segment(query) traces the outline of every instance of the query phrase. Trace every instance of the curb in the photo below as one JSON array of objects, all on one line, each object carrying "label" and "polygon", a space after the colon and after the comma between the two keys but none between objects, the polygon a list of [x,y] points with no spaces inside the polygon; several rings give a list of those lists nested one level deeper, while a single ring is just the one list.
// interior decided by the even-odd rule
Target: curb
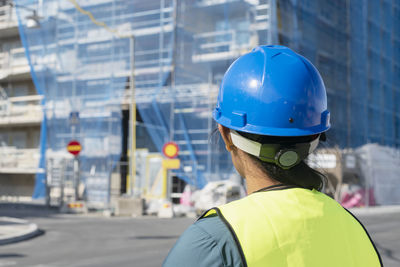
[{"label": "curb", "polygon": [[0,238],[0,245],[5,245],[25,240],[32,238],[41,234],[44,232],[40,230],[36,224],[28,222],[28,221],[20,219],[8,217],[0,217],[0,221],[4,222],[8,222],[17,225],[23,225],[27,226],[26,229],[20,230],[13,233]]}]

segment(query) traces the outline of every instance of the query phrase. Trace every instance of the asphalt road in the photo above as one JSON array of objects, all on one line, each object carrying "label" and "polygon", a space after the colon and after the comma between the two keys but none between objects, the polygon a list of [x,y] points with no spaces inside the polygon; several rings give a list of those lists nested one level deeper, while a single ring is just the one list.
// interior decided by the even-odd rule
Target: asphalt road
[{"label": "asphalt road", "polygon": [[[7,266],[34,266],[38,267],[85,266],[134,266],[147,267],[159,266],[178,237],[194,220],[186,218],[160,219],[150,217],[138,218],[107,218],[100,216],[63,215],[52,212],[15,210],[0,211],[2,216],[13,216],[27,219],[38,224],[45,232],[43,235],[23,242],[0,246],[0,267]],[[389,213],[387,214],[371,214],[358,216],[368,229],[382,256],[386,267],[400,267],[400,213]]]},{"label": "asphalt road", "polygon": [[[100,216],[88,216],[49,214],[33,217],[18,213],[13,216],[22,217],[36,223],[46,233],[42,235],[29,240],[0,247],[0,267],[7,266],[23,266],[50,267],[73,266],[79,267],[88,266],[135,266],[146,267],[161,266],[163,260],[181,233],[192,223],[194,219],[182,218],[176,218],[172,220],[149,217],[141,218],[107,218]],[[10,216],[11,212],[2,215]]]},{"label": "asphalt road", "polygon": [[400,267],[400,213],[372,213],[374,214],[362,215],[357,215],[357,216],[367,229],[377,248],[380,253],[385,267]]}]

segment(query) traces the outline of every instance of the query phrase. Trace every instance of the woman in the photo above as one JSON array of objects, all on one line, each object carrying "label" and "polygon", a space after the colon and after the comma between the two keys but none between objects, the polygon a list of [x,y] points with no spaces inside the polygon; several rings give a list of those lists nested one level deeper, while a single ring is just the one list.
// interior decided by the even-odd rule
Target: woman
[{"label": "woman", "polygon": [[233,164],[241,176],[245,178],[248,196],[242,199],[208,211],[180,237],[164,262],[164,266],[250,266],[381,266],[380,257],[366,231],[358,220],[331,198],[319,192],[323,186],[323,175],[307,166],[304,160],[316,147],[320,139],[325,139],[325,133],[330,127],[324,84],[316,68],[304,57],[283,46],[260,46],[235,61],[226,72],[220,90],[216,108],[213,114],[227,149],[231,154]]}]

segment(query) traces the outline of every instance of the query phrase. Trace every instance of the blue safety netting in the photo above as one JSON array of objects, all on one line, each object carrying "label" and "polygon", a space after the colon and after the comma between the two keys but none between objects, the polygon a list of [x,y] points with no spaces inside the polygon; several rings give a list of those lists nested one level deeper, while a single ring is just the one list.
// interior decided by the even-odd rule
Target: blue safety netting
[{"label": "blue safety netting", "polygon": [[[233,60],[260,44],[277,43],[287,45],[310,59],[320,71],[326,84],[333,128],[328,134],[332,144],[344,147],[356,147],[369,142],[377,142],[385,145],[400,146],[400,99],[400,36],[400,6],[392,1],[339,1],[247,0],[189,0],[185,1],[171,0],[88,0],[84,1],[18,0],[17,3],[35,9],[40,17],[40,28],[28,28],[26,23],[32,11],[19,7],[20,33],[32,70],[32,75],[37,91],[45,96],[43,101],[46,117],[42,126],[41,155],[49,157],[65,150],[66,143],[73,138],[81,141],[83,148],[81,159],[83,179],[86,183],[89,199],[100,202],[107,199],[110,173],[121,152],[121,103],[129,99],[130,55],[131,40],[126,35],[134,35],[135,100],[141,117],[153,144],[137,143],[138,148],[154,146],[160,151],[166,142],[175,141],[180,147],[181,168],[172,174],[201,189],[208,181],[229,178],[232,173],[232,163],[221,142],[214,142],[209,138],[216,126],[210,115],[215,105],[218,88],[224,73]],[[37,195],[42,187],[38,178]]]},{"label": "blue safety netting", "polygon": [[279,42],[293,48],[311,60],[319,70],[327,87],[328,99],[328,107],[331,112],[332,129],[327,133],[332,145],[338,145],[342,147],[358,147],[368,143],[377,143],[388,146],[400,147],[400,109],[396,103],[400,103],[400,4],[396,1],[301,1],[283,0],[277,2],[278,8],[278,20]]},{"label": "blue safety netting", "polygon": [[[117,39],[114,35],[92,23],[89,17],[78,10],[69,1],[38,1],[23,0],[16,1],[22,42],[25,48],[31,70],[32,78],[38,93],[44,95],[42,104],[44,109],[45,118],[42,123],[41,140],[41,154],[40,167],[44,168],[47,160],[51,158],[70,158],[66,150],[67,143],[74,139],[82,144],[82,151],[79,156],[81,181],[85,184],[86,197],[89,202],[103,204],[109,202],[110,174],[115,164],[119,160],[121,149],[121,100],[125,89],[126,77],[119,74],[130,68],[129,63],[127,39]],[[116,24],[115,17],[109,17],[109,10],[117,10],[111,3],[105,3],[91,10],[97,18],[112,26]],[[37,175],[34,197],[44,197],[44,175]],[[39,23],[36,27],[30,28],[28,23],[32,14],[32,9],[37,11]],[[127,13],[133,7],[127,3],[122,9]]]},{"label": "blue safety netting", "polygon": [[[229,178],[232,174],[233,168],[229,156],[220,140],[213,140],[212,133],[216,126],[212,118],[212,110],[214,109],[219,85],[228,66],[240,55],[247,52],[260,43],[273,43],[274,30],[268,26],[273,24],[273,5],[269,5],[270,1],[196,1],[153,1],[160,4],[159,24],[163,26],[158,37],[165,44],[160,46],[157,53],[165,56],[159,56],[159,63],[158,84],[148,84],[153,80],[150,75],[136,74],[137,99],[139,111],[145,122],[152,126],[147,128],[159,150],[165,142],[171,140],[175,141],[180,147],[179,157],[181,161],[181,169],[173,173],[189,183],[201,188],[209,181]],[[148,46],[149,37],[142,42]],[[139,84],[140,78],[144,77],[144,84]],[[216,134],[213,139],[218,139],[220,134]],[[143,68],[140,73],[149,72]]]},{"label": "blue safety netting", "polygon": [[[274,28],[274,1],[189,1],[177,7],[178,12],[177,25],[181,26],[177,29],[176,45],[177,53],[175,63],[176,70],[173,77],[177,91],[175,104],[174,139],[181,140],[183,150],[188,152],[185,157],[181,157],[183,162],[190,166],[189,162],[195,162],[193,169],[198,171],[197,177],[201,177],[198,186],[202,187],[206,182],[210,181],[230,178],[233,172],[233,167],[229,156],[225,151],[225,147],[217,132],[213,137],[211,132],[217,128],[212,116],[212,111],[215,107],[218,89],[224,74],[231,63],[240,55],[248,52],[254,47],[260,44],[274,43],[276,39]],[[188,98],[193,98],[189,102]]]},{"label": "blue safety netting", "polygon": [[[121,0],[91,1],[20,0],[16,3],[36,10],[40,18],[40,28],[28,28],[27,24],[31,10],[19,7],[19,15],[21,38],[26,49],[35,85],[39,93],[45,96],[43,103],[47,120],[43,121],[41,145],[42,159],[51,157],[65,151],[67,142],[75,138],[83,144],[83,150],[80,157],[82,179],[86,184],[88,200],[103,202],[108,198],[109,177],[114,163],[118,160],[121,149],[120,135],[121,103],[129,93],[129,80],[131,68],[129,59],[131,42],[127,35],[134,35],[135,102],[148,133],[159,152],[167,141],[175,141],[180,147],[181,168],[172,174],[201,189],[209,181],[229,178],[232,173],[233,167],[221,141],[215,140],[219,135],[210,136],[216,127],[211,115],[216,99],[219,84],[227,67],[239,56],[259,44],[276,42],[274,27],[275,1],[214,1],[206,0],[179,1],[171,0],[127,1]],[[36,196],[42,187],[37,178]],[[146,147],[150,144],[138,144],[138,147]]]}]

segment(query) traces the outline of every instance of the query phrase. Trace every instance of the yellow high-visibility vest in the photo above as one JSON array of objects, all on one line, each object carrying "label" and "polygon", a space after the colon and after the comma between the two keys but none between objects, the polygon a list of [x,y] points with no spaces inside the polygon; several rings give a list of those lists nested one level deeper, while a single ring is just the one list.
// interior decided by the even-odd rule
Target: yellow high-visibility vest
[{"label": "yellow high-visibility vest", "polygon": [[332,199],[319,191],[299,188],[286,189],[254,193],[244,198],[210,210],[204,217],[217,213],[229,228],[237,244],[244,266],[255,267],[263,267],[268,266],[279,267],[283,266],[308,267],[320,266],[329,267],[371,267],[382,266],[380,257],[366,231],[358,220]]}]

